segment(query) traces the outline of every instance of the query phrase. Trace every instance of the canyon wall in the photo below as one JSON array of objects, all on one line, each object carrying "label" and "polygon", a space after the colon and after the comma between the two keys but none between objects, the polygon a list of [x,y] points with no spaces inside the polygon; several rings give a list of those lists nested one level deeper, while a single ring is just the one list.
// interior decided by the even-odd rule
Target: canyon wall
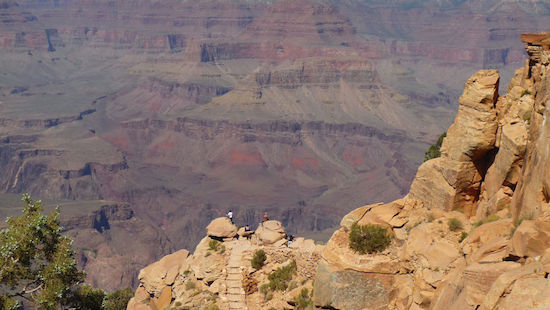
[{"label": "canyon wall", "polygon": [[[463,83],[478,68],[499,68],[505,81],[524,58],[517,37],[521,31],[537,31],[547,26],[543,8],[526,0],[510,4],[502,1],[413,3],[409,1],[246,1],[59,1],[9,0],[0,2],[0,164],[0,188],[3,199],[27,191],[38,199],[69,206],[80,203],[90,208],[71,208],[82,223],[98,216],[96,207],[107,200],[130,208],[132,217],[97,230],[86,225],[72,229],[91,282],[110,288],[137,283],[133,277],[139,268],[176,248],[191,248],[199,242],[209,221],[233,208],[237,223],[255,226],[264,212],[282,221],[289,231],[326,241],[343,216],[360,204],[397,199],[406,194],[426,148],[451,122]],[[485,196],[476,193],[482,187],[477,179],[462,187],[459,200],[469,204],[510,194],[506,188],[492,187]],[[120,274],[119,280],[107,284],[105,274]],[[0,211],[2,215],[14,214],[17,203]],[[124,240],[137,242],[136,246],[120,247]],[[153,240],[156,247],[146,250],[141,246]],[[522,147],[504,139],[502,143],[512,143],[510,152]],[[133,239],[128,232],[144,231]],[[505,181],[514,185],[515,173]],[[504,176],[495,174],[495,185]],[[512,171],[519,169],[519,157]],[[498,165],[510,165],[504,159]]]}]

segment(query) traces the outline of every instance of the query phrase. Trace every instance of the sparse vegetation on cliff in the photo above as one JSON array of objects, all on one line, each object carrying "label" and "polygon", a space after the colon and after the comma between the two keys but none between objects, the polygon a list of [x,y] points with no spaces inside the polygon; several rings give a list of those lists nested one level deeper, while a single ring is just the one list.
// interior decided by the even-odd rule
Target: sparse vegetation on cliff
[{"label": "sparse vegetation on cliff", "polygon": [[452,232],[457,231],[463,229],[463,225],[461,221],[455,218],[451,218],[450,220],[449,218],[448,224],[449,230],[454,231]]},{"label": "sparse vegetation on cliff", "polygon": [[255,252],[251,262],[252,267],[257,270],[261,268],[264,264],[264,263],[267,258],[265,252],[261,249]]},{"label": "sparse vegetation on cliff", "polygon": [[382,227],[375,225],[360,225],[355,223],[352,224],[349,236],[349,245],[352,249],[361,254],[381,252],[387,248],[391,242],[391,237],[386,230]]},{"label": "sparse vegetation on cliff", "polygon": [[425,153],[424,161],[427,161],[435,158],[440,157],[441,153],[440,154],[440,149],[443,141],[446,136],[446,132],[444,132],[444,133],[440,135],[436,142],[430,146],[428,150]]},{"label": "sparse vegetation on cliff", "polygon": [[292,260],[291,262],[284,266],[278,268],[268,276],[269,282],[261,285],[259,289],[264,295],[264,300],[270,300],[273,296],[273,291],[285,291],[289,287],[289,283],[297,272],[297,268],[296,261]]},{"label": "sparse vegetation on cliff", "polygon": [[292,301],[295,305],[294,309],[299,310],[306,310],[313,309],[313,302],[309,294],[309,290],[306,288],[302,288],[301,293],[296,296],[292,299]]}]

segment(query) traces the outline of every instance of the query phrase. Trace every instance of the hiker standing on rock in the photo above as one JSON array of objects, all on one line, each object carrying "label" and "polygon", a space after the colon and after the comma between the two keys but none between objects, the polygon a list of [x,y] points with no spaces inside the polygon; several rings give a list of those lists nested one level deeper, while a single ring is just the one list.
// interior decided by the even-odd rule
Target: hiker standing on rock
[{"label": "hiker standing on rock", "polygon": [[263,216],[263,222],[265,222],[269,220],[269,218],[267,212],[265,212]]},{"label": "hiker standing on rock", "polygon": [[227,212],[227,216],[230,220],[232,224],[233,222],[233,213],[230,209],[228,213]]}]

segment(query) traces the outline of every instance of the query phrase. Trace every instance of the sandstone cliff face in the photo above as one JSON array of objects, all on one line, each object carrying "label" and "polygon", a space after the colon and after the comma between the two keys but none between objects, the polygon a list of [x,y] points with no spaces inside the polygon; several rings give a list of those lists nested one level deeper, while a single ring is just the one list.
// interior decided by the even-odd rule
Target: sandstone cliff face
[{"label": "sandstone cliff face", "polygon": [[[527,45],[529,60],[524,67],[516,71],[505,95],[498,97],[499,74],[493,70],[478,71],[466,83],[464,92],[459,101],[459,111],[453,124],[449,129],[441,149],[441,157],[427,161],[419,168],[408,195],[403,199],[391,203],[365,206],[346,215],[324,250],[317,270],[314,299],[317,306],[343,309],[546,309],[548,305],[549,240],[550,212],[548,201],[548,129],[546,125],[549,77],[549,61],[550,41],[546,34],[522,35],[522,39]],[[378,254],[359,255],[349,248],[349,229],[352,222],[380,225],[390,230],[394,238],[389,248]],[[450,219],[460,221],[460,230],[451,230]]]}]

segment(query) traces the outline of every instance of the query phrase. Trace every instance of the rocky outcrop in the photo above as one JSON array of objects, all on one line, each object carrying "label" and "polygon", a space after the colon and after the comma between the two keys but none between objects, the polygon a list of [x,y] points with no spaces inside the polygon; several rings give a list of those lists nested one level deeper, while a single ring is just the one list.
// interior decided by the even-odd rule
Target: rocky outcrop
[{"label": "rocky outcrop", "polygon": [[[216,239],[206,236],[197,246],[192,256],[184,249],[164,257],[141,270],[139,274],[139,285],[134,296],[128,304],[127,310],[140,310],[174,308],[191,308],[195,309],[215,306],[221,309],[266,309],[270,307],[290,307],[294,299],[304,287],[311,291],[312,285],[311,279],[314,274],[323,246],[317,245],[311,240],[299,239],[292,248],[279,244],[272,244],[268,246],[259,245],[247,238],[232,238]],[[288,290],[268,292],[272,298],[266,298],[266,292],[260,286],[269,282],[268,276],[279,267],[287,266],[293,262],[297,265]],[[251,261],[256,251],[262,249],[267,259],[258,271],[251,266]],[[269,227],[272,232],[284,231],[279,222],[267,221],[263,226]],[[212,221],[209,227],[220,224],[222,217]]]},{"label": "rocky outcrop", "polygon": [[259,225],[254,234],[252,238],[253,242],[262,245],[269,245],[273,244],[280,245],[286,244],[286,233],[284,228],[281,222],[272,220],[263,222]]},{"label": "rocky outcrop", "polygon": [[222,238],[232,238],[237,235],[238,227],[233,224],[229,218],[224,217],[220,217],[215,219],[206,227],[207,235],[211,237]]},{"label": "rocky outcrop", "polygon": [[[548,272],[550,268],[550,214],[546,183],[547,167],[550,160],[547,153],[546,107],[549,63],[547,59],[550,45],[546,34],[523,35],[530,58],[525,67],[516,72],[504,96],[498,96],[498,73],[493,70],[482,70],[470,78],[459,101],[459,112],[441,147],[441,157],[427,161],[420,167],[407,196],[391,203],[370,205],[356,209],[343,218],[340,229],[334,233],[323,252],[316,276],[314,301],[317,306],[335,309],[519,309],[547,309]],[[394,236],[390,246],[380,253],[359,255],[349,247],[349,230],[352,223],[377,225],[385,228]]]},{"label": "rocky outcrop", "polygon": [[476,73],[466,82],[465,89],[459,100],[459,110],[454,122],[448,131],[441,148],[441,157],[424,163],[419,169],[410,189],[409,197],[423,201],[427,208],[440,208],[448,211],[457,209],[462,210],[469,215],[475,214],[475,206],[479,198],[481,182],[490,163],[491,157],[486,155],[494,148],[498,124],[495,106],[498,98],[498,90],[499,76],[497,70],[487,70]]}]

